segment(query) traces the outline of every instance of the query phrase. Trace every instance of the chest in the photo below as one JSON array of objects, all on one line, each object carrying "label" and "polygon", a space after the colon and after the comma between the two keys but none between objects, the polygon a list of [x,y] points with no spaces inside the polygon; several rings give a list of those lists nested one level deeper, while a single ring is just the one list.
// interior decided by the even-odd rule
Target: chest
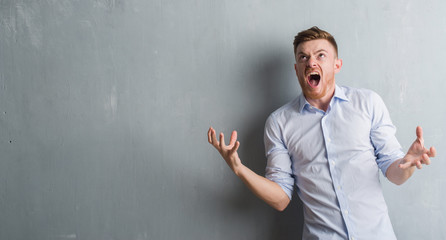
[{"label": "chest", "polygon": [[356,152],[361,152],[373,150],[370,138],[371,122],[371,117],[366,111],[358,111],[357,109],[344,103],[344,106],[338,106],[326,114],[321,112],[308,113],[291,118],[283,124],[282,129],[284,142],[293,161],[298,161],[300,167],[304,167],[310,164],[314,167],[320,164],[327,164],[327,158],[348,161],[354,156]]}]

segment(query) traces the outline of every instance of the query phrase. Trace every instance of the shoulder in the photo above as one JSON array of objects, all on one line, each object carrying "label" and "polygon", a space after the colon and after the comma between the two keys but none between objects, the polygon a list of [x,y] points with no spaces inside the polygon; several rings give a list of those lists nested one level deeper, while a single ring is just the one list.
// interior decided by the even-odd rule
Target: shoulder
[{"label": "shoulder", "polygon": [[295,116],[299,115],[300,109],[299,111],[300,101],[300,96],[291,101],[272,112],[266,120],[265,125],[264,134],[266,140],[276,139],[282,139],[283,130],[285,125]]},{"label": "shoulder", "polygon": [[285,104],[271,113],[268,118],[267,121],[272,121],[270,120],[278,121],[282,121],[290,117],[291,115],[299,113],[301,104],[301,100],[300,96]]},{"label": "shoulder", "polygon": [[380,98],[380,97],[377,93],[372,90],[363,88],[357,88],[345,86],[341,86],[340,88],[344,91],[344,93],[348,98],[361,99]]},{"label": "shoulder", "polygon": [[359,104],[363,106],[366,105],[370,107],[377,104],[383,104],[383,101],[379,94],[372,90],[363,88],[358,88],[343,86],[339,88],[344,92],[344,93],[346,97],[351,103],[355,104]]},{"label": "shoulder", "polygon": [[378,110],[385,109],[385,104],[381,96],[374,91],[369,89],[348,87],[343,86],[342,88],[346,97],[351,105],[354,109],[363,111],[367,112],[371,115]]}]

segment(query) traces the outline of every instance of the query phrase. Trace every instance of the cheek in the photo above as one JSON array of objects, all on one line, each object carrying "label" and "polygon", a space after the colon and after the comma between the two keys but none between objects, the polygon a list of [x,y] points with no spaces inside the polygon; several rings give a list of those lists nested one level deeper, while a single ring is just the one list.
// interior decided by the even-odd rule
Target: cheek
[{"label": "cheek", "polygon": [[305,68],[299,67],[299,65],[296,69],[296,73],[297,75],[301,75],[301,76],[305,75]]},{"label": "cheek", "polygon": [[330,75],[335,73],[336,69],[334,65],[330,63],[326,63],[328,64],[324,64],[322,67],[323,70],[325,74]]}]

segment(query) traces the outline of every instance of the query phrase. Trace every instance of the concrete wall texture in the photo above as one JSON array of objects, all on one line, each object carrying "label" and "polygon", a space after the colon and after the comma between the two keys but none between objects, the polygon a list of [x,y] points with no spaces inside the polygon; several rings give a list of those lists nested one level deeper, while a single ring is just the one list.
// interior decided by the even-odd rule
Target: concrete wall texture
[{"label": "concrete wall texture", "polygon": [[303,221],[301,204],[296,196],[285,212],[278,213],[251,194],[229,169],[219,155],[207,142],[206,131],[210,126],[229,135],[234,128],[238,130],[241,144],[239,152],[244,164],[263,175],[266,162],[263,145],[263,129],[266,118],[271,112],[301,93],[294,73],[293,38],[297,32],[315,25],[332,33],[338,41],[343,68],[336,78],[338,84],[372,89],[382,96],[398,129],[397,136],[405,151],[415,138],[415,126],[423,126],[427,146],[436,146],[438,154],[431,165],[419,171],[403,186],[395,186],[382,177],[382,185],[395,231],[399,239],[446,239],[446,209],[443,203],[446,198],[446,162],[442,153],[445,148],[446,112],[444,101],[446,86],[446,1],[353,1],[319,0],[315,1],[189,0],[185,1],[105,0],[0,0],[0,239],[120,239],[191,239],[300,239]]}]

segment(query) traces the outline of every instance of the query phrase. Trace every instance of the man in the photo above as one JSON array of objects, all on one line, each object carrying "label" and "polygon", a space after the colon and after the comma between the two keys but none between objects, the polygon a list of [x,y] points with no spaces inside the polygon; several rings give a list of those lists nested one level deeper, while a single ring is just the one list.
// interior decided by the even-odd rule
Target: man
[{"label": "man", "polygon": [[395,136],[395,129],[382,99],[375,93],[369,90],[336,86],[335,75],[342,68],[342,60],[338,58],[337,45],[332,35],[316,27],[298,33],[294,41],[295,69],[302,91],[300,96],[272,113],[266,121],[265,130],[265,144],[267,160],[266,178],[258,175],[243,165],[237,153],[240,144],[237,140],[237,132],[233,132],[228,146],[224,141],[224,136],[221,132],[218,141],[214,129],[210,128],[208,132],[208,140],[220,153],[234,173],[260,198],[277,210],[281,211],[285,209],[290,201],[294,185],[304,205],[304,223],[303,239],[396,239],[389,217],[379,181],[379,169],[392,182],[399,185],[405,182],[413,173],[415,169],[430,164],[430,158],[435,156],[435,148],[425,149],[421,126],[416,128],[416,139],[405,155]]}]

